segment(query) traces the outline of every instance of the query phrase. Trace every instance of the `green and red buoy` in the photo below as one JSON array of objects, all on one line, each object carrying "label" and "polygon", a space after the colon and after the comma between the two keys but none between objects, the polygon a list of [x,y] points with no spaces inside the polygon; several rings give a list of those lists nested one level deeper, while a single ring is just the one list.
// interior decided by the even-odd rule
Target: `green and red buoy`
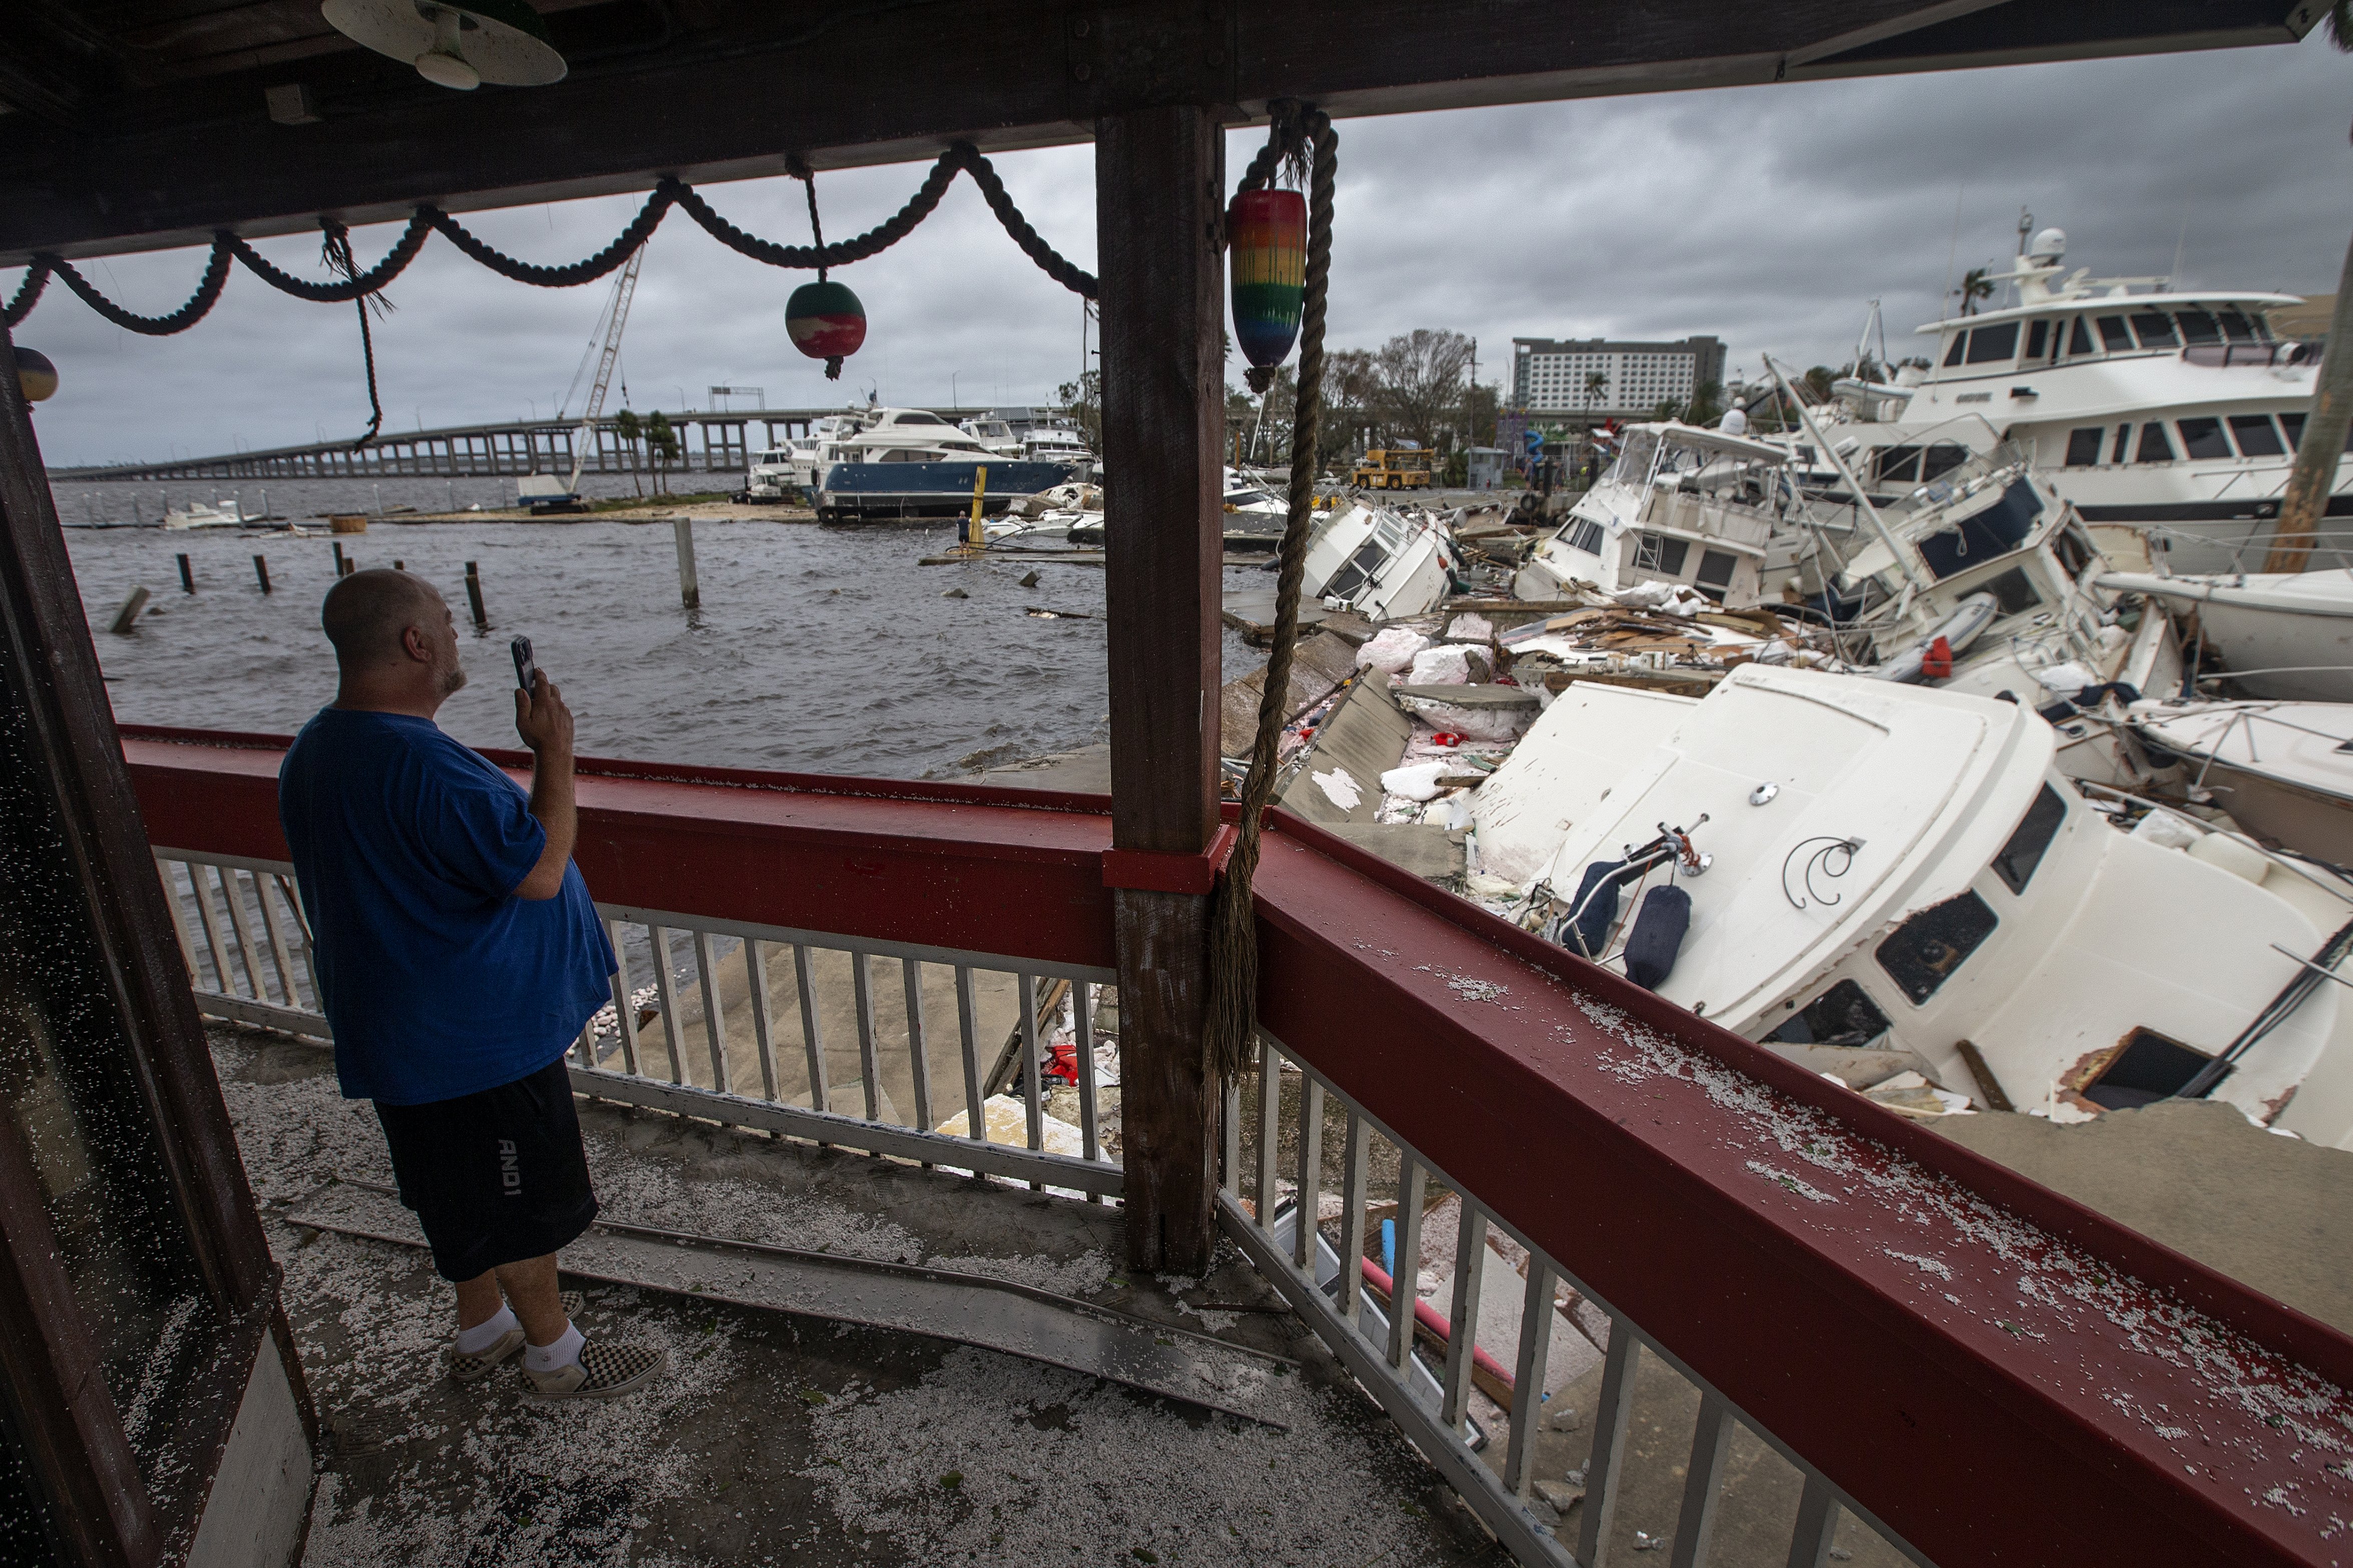
[{"label": "green and red buoy", "polygon": [[18,377],[22,395],[28,403],[44,401],[57,391],[59,384],[59,374],[53,363],[38,351],[19,345],[15,350]]},{"label": "green and red buoy", "polygon": [[802,285],[789,297],[786,327],[795,346],[807,356],[826,360],[828,379],[839,379],[842,360],[861,346],[867,331],[866,314],[855,293],[839,282],[821,280]]}]

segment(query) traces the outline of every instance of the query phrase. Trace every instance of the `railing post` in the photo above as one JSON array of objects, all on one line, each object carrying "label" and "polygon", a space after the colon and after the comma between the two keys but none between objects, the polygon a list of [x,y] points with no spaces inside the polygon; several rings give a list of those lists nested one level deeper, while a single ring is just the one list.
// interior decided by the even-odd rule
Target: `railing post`
[{"label": "railing post", "polygon": [[[1217,706],[1208,700],[1219,684],[1223,401],[1222,132],[1213,113],[1182,104],[1103,117],[1097,122],[1096,153],[1103,346],[1103,458],[1118,480],[1106,493],[1107,605],[1114,846],[1189,856],[1204,851],[1217,828]],[[1126,1222],[1130,1266],[1190,1272],[1211,1256],[1219,1099],[1204,1058],[1208,898],[1124,888],[1114,893],[1122,1031]]]}]

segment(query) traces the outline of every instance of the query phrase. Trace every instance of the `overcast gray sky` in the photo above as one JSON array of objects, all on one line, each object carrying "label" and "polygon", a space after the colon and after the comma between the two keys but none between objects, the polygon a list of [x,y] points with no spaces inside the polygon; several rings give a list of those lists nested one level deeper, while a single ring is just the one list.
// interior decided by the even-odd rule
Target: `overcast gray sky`
[{"label": "overcast gray sky", "polygon": [[[1330,342],[1367,348],[1412,327],[1453,328],[1479,338],[1482,381],[1504,374],[1512,336],[1723,337],[1734,366],[1757,373],[1761,351],[1808,363],[1848,359],[1870,298],[1882,299],[1895,354],[1963,269],[2010,257],[2021,205],[2070,235],[2069,264],[2121,275],[2180,271],[2190,285],[2313,292],[2333,289],[2353,221],[2353,62],[2317,32],[2300,45],[2144,58],[1616,99],[1343,122]],[[650,242],[622,357],[634,407],[702,405],[711,384],[762,385],[771,406],[826,405],[873,389],[892,404],[1043,402],[1081,367],[1080,300],[1042,277],[1004,236],[968,181],[960,178],[935,215],[898,247],[837,273],[866,303],[869,340],[834,385],[789,345],[782,313],[797,275],[737,258],[674,212]],[[58,284],[16,335],[58,361],[65,386],[37,417],[52,464],[206,453],[357,434],[366,416],[354,311],[280,296],[239,268],[210,318],[177,338],[145,339],[107,325]],[[437,237],[389,293],[399,309],[375,332],[387,430],[546,415],[572,380],[607,287],[541,290],[489,274]],[[1090,268],[1095,256],[1091,151],[1078,146],[997,159],[1012,195],[1051,244]],[[612,237],[638,200],[607,198],[469,217],[492,243],[538,262],[573,261]],[[839,238],[894,211],[921,177],[920,164],[820,175],[826,231]],[[179,250],[87,265],[107,292],[144,313],[174,308],[195,283],[202,253]],[[789,244],[807,237],[798,184],[760,180],[709,188],[711,199],[741,226]],[[262,247],[282,265],[316,268],[316,241],[281,238]],[[364,265],[397,232],[385,226],[354,236]],[[1236,172],[1262,133],[1243,132],[1229,144]]]}]

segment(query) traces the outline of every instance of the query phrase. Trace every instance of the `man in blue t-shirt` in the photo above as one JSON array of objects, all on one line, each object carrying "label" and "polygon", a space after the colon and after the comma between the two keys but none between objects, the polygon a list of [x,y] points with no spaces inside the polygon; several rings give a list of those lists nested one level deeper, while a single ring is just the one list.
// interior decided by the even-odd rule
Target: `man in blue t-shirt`
[{"label": "man in blue t-shirt", "polygon": [[543,670],[515,699],[517,731],[535,757],[529,795],[493,763],[440,731],[433,715],[467,681],[448,604],[427,582],[401,571],[368,570],[341,578],[325,597],[321,621],[340,665],[338,698],[304,726],[280,770],[280,809],[308,920],[343,1096],[375,1101],[403,1203],[417,1213],[439,1273],[456,1286],[459,1333],[445,1359],[451,1377],[472,1383],[521,1351],[525,1388],[548,1396],[609,1396],[642,1386],[661,1370],[659,1352],[583,1338],[559,1292],[556,1251],[582,1234],[596,1215],[565,1058],[586,1020],[610,999],[615,957],[571,853],[576,840],[572,715]]}]

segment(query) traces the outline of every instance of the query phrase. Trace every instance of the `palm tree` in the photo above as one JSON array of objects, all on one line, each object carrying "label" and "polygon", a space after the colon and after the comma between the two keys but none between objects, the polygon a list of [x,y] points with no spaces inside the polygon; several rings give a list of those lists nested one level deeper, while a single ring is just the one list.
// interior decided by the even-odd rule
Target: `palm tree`
[{"label": "palm tree", "polygon": [[640,497],[644,494],[642,483],[638,477],[638,445],[644,434],[642,424],[634,412],[625,407],[616,417],[614,426],[616,437],[628,454],[635,490]]},{"label": "palm tree", "polygon": [[[2317,526],[2335,485],[2349,425],[2353,423],[2353,245],[2349,245],[2341,276],[2328,336],[2316,383],[2316,394],[2298,444],[2296,458],[2263,571],[2300,572],[2307,568]],[[2340,51],[2353,52],[2353,0],[2335,0],[2327,21],[2332,40]]]},{"label": "palm tree", "polygon": [[1995,286],[1987,276],[1991,268],[1980,267],[1966,272],[1963,283],[1955,292],[1961,298],[1961,314],[1965,316],[1974,314],[1978,301],[1990,299],[1995,293]]}]

